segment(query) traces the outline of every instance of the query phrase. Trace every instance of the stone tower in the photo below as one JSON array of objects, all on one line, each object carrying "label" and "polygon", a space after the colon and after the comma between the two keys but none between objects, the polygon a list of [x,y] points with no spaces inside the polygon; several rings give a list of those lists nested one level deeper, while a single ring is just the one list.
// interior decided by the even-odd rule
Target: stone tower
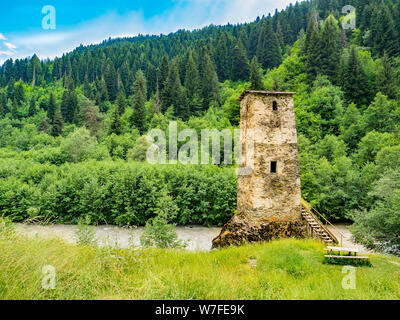
[{"label": "stone tower", "polygon": [[293,97],[294,93],[288,92],[254,91],[245,91],[239,99],[241,103],[241,117],[240,121],[242,150],[240,157],[240,166],[238,180],[238,212],[224,227],[220,235],[213,242],[213,247],[221,247],[233,244],[237,245],[249,242],[260,242],[282,237],[304,237],[304,224],[301,214],[301,197],[296,124]]}]

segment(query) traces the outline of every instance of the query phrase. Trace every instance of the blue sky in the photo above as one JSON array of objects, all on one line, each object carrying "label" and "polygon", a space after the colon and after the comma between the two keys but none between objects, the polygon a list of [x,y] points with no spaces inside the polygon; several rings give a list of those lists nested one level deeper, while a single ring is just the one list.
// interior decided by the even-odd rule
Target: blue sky
[{"label": "blue sky", "polygon": [[[183,28],[190,30],[203,27],[210,24],[221,24],[253,21],[258,16],[274,12],[277,7],[279,10],[296,1],[290,0],[147,0],[58,0],[36,1],[9,0],[3,2],[1,6],[0,27],[0,64],[10,57],[14,59],[32,56],[35,52],[41,59],[48,58],[53,58],[71,50],[80,45],[94,44],[110,37],[134,36],[140,33],[145,34],[166,34]],[[45,16],[41,9],[46,5],[54,6],[56,13],[56,30],[43,30],[42,25],[42,20]]]}]

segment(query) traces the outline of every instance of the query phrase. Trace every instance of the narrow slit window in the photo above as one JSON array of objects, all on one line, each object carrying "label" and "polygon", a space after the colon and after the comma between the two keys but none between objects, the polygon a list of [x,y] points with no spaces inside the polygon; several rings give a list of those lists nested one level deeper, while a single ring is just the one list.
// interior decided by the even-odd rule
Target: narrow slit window
[{"label": "narrow slit window", "polygon": [[277,163],[276,161],[272,161],[271,164],[271,165],[270,169],[271,173],[277,173]]},{"label": "narrow slit window", "polygon": [[273,111],[277,111],[278,109],[278,105],[276,101],[273,101]]}]

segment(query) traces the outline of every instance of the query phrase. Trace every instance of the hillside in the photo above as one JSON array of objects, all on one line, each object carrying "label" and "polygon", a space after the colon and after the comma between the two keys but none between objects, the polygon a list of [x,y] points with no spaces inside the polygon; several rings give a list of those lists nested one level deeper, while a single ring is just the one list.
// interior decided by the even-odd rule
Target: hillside
[{"label": "hillside", "polygon": [[[167,130],[170,121],[177,121],[179,130],[194,128],[199,134],[202,129],[232,130],[238,126],[239,114],[238,96],[245,88],[296,91],[295,98],[303,197],[332,220],[353,221],[356,239],[369,246],[399,254],[400,206],[400,136],[400,4],[393,0],[350,1],[334,0],[303,1],[282,11],[247,24],[208,27],[190,32],[182,30],[169,35],[138,37],[105,41],[101,44],[78,48],[52,61],[40,61],[37,57],[5,62],[0,69],[0,214],[9,216],[16,221],[31,219],[64,223],[76,223],[83,217],[94,223],[113,223],[121,225],[142,225],[166,208],[172,208],[171,221],[178,223],[224,224],[235,211],[236,183],[233,165],[185,167],[142,164],[149,146],[143,135],[152,128]],[[355,6],[356,29],[342,29],[343,5]]]}]

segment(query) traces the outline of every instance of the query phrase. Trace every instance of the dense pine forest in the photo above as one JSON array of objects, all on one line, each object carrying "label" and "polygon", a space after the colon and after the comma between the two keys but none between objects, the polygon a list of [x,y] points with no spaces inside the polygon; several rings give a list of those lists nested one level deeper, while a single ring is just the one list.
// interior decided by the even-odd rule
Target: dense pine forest
[{"label": "dense pine forest", "polygon": [[[221,26],[211,26],[195,31],[182,30],[168,35],[141,35],[131,38],[105,40],[101,45],[81,46],[59,58],[41,61],[36,55],[30,58],[5,61],[0,70],[0,214],[12,217],[15,221],[36,220],[75,223],[84,215],[94,223],[112,223],[122,225],[141,225],[167,207],[176,224],[223,224],[232,216],[236,205],[236,179],[233,166],[154,166],[144,163],[148,142],[144,136],[149,129],[158,128],[166,130],[170,121],[177,121],[179,129],[235,129],[239,122],[239,96],[244,89],[286,90],[296,92],[295,100],[299,145],[303,197],[332,221],[354,221],[353,232],[358,240],[371,247],[380,247],[391,252],[399,252],[400,235],[400,4],[396,0],[312,0],[298,3],[272,15],[259,17],[252,23]],[[354,12],[342,13],[342,7],[350,5],[356,8]],[[353,19],[357,20],[355,28],[342,28]]]}]

